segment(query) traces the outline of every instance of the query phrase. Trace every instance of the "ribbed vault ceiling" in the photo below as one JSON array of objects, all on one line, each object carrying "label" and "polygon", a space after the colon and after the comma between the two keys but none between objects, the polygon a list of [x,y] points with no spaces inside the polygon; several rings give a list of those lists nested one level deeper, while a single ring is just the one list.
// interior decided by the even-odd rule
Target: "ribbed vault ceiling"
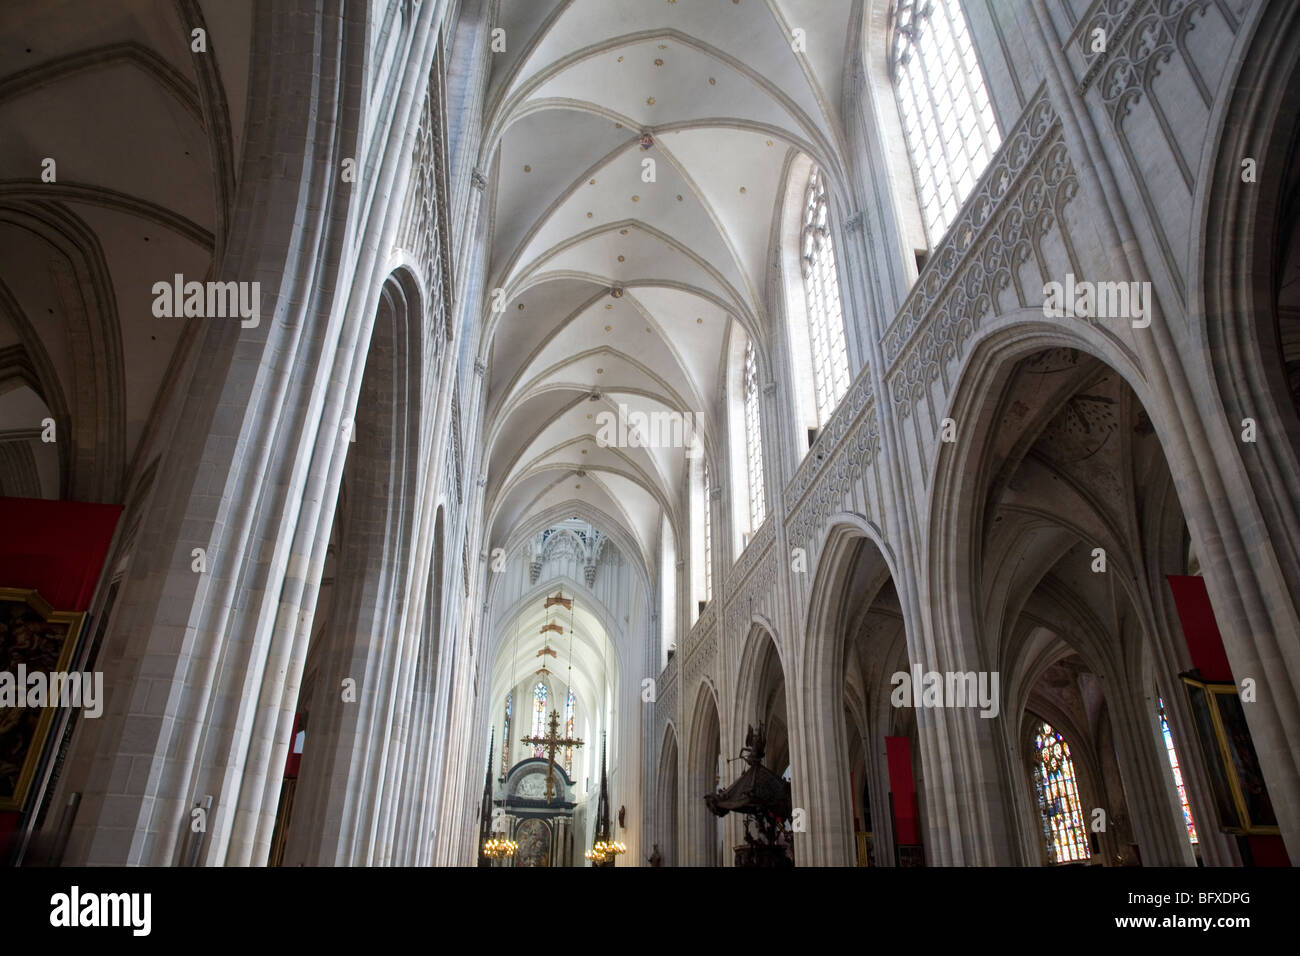
[{"label": "ribbed vault ceiling", "polygon": [[[600,411],[672,411],[696,414],[706,448],[720,447],[718,407],[728,348],[740,327],[766,354],[768,269],[789,165],[798,153],[814,157],[835,181],[842,167],[841,88],[858,13],[852,0],[502,0],[497,25],[505,31],[506,50],[494,56],[481,167],[487,171],[493,205],[489,290],[504,290],[488,317],[482,356],[488,368],[489,536],[495,545],[535,514],[569,501],[611,514],[634,536],[649,567],[662,515],[668,515],[681,551],[686,529],[679,505],[688,465],[681,448],[602,448],[596,442]],[[654,161],[654,182],[643,178],[646,159]],[[792,40],[802,29],[802,51]]]},{"label": "ribbed vault ceiling", "polygon": [[[542,596],[523,605],[505,626],[491,676],[492,702],[498,702],[515,684],[530,684],[536,681],[538,669],[544,665],[551,673],[551,685],[554,689],[566,684],[573,689],[585,714],[593,720],[616,693],[619,685],[617,653],[608,638],[602,609],[590,607],[584,599],[577,599],[572,615],[560,606],[546,611]],[[574,597],[573,589],[557,581],[548,590],[551,595],[562,590],[567,597]],[[542,626],[549,622],[560,625],[565,633],[541,633]],[[550,700],[548,708],[564,713],[564,700]],[[520,702],[518,714],[530,713],[526,702]],[[541,655],[543,646],[549,646],[555,655]]]}]

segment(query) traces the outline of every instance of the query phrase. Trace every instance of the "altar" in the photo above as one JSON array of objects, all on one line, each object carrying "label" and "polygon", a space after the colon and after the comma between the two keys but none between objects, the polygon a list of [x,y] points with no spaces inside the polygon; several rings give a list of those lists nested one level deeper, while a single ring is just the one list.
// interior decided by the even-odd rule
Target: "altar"
[{"label": "altar", "polygon": [[505,810],[505,826],[518,846],[514,859],[505,865],[521,867],[557,867],[574,865],[574,813],[578,803],[573,798],[574,785],[561,765],[554,765],[552,780],[553,793],[549,802],[546,794],[549,761],[542,757],[533,757],[518,762],[509,770],[495,804]]}]

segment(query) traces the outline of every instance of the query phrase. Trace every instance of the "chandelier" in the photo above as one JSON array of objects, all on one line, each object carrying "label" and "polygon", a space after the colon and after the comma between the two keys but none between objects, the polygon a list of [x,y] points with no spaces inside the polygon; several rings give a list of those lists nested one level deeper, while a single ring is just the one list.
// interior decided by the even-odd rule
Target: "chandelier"
[{"label": "chandelier", "polygon": [[483,855],[491,859],[500,859],[514,856],[518,847],[516,842],[507,838],[503,835],[499,836],[494,835],[483,844]]},{"label": "chandelier", "polygon": [[585,858],[592,863],[605,863],[611,860],[616,856],[624,854],[626,850],[625,844],[617,841],[597,840],[591,849],[584,854]]}]

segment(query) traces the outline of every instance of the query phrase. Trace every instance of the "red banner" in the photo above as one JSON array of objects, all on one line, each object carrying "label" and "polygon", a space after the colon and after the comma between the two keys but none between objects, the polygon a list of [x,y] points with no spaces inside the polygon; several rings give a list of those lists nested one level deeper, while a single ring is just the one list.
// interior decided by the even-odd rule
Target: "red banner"
[{"label": "red banner", "polygon": [[1167,575],[1194,668],[1200,669],[1203,679],[1213,682],[1233,683],[1233,679],[1204,579],[1199,576]]},{"label": "red banner", "polygon": [[921,841],[912,765],[910,737],[886,737],[887,758],[894,813],[897,845],[919,845]]},{"label": "red banner", "polygon": [[86,611],[89,607],[123,506],[36,499],[0,498],[0,587],[33,588],[57,611]]}]

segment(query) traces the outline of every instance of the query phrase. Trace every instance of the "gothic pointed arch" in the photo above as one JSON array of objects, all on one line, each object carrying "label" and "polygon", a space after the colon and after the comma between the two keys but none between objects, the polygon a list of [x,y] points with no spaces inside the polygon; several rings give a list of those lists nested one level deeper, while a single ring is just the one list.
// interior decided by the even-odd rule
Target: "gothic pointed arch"
[{"label": "gothic pointed arch", "polygon": [[656,809],[658,816],[658,838],[656,842],[664,866],[678,866],[680,838],[679,820],[681,815],[679,800],[680,757],[676,727],[669,721],[661,742],[657,777]]},{"label": "gothic pointed arch", "polygon": [[721,749],[722,733],[717,695],[713,687],[706,680],[698,689],[688,725],[689,743],[685,767],[685,808],[686,864],[696,866],[721,866],[725,863],[722,853],[722,834],[721,821],[713,816],[704,803],[704,795],[715,791],[721,782],[722,753]]}]

